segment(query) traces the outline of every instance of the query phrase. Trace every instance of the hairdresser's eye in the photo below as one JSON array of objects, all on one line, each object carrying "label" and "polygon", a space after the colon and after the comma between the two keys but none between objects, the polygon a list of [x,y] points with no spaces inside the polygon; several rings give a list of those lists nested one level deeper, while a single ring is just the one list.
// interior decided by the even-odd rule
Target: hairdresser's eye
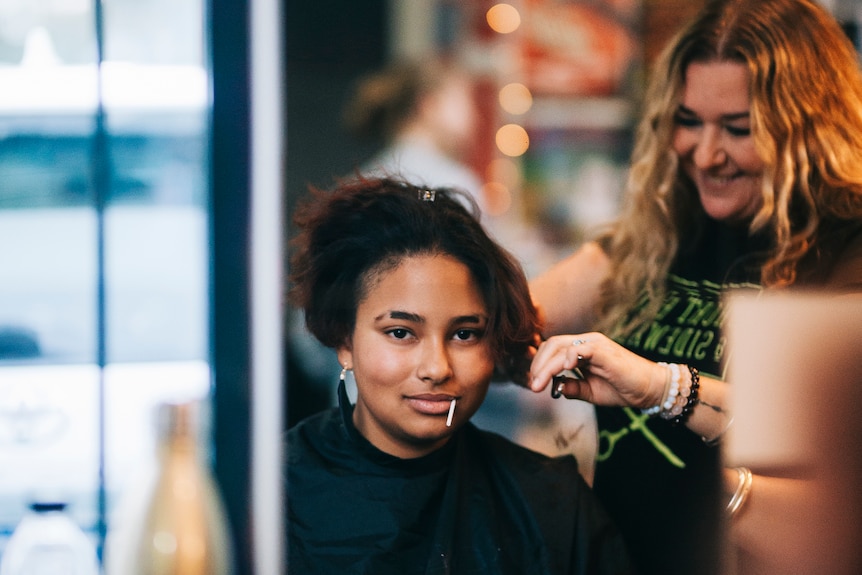
[{"label": "hairdresser's eye", "polygon": [[698,117],[687,114],[681,113],[677,113],[674,117],[674,123],[678,126],[689,128],[694,128],[698,127],[702,125],[702,122]]},{"label": "hairdresser's eye", "polygon": [[732,136],[737,137],[746,137],[751,135],[751,131],[750,127],[746,126],[736,126],[728,125],[724,127],[728,133]]}]

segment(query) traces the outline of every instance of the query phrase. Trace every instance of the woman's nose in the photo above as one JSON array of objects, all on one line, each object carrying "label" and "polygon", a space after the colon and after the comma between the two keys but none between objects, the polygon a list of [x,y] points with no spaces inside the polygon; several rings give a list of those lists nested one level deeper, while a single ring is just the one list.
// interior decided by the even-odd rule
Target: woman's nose
[{"label": "woman's nose", "polygon": [[697,167],[703,169],[719,166],[723,164],[727,161],[727,155],[723,147],[720,135],[717,129],[710,127],[706,127],[700,134],[699,138],[695,145],[693,157],[694,162]]},{"label": "woman's nose", "polygon": [[450,378],[452,374],[452,368],[448,352],[443,342],[430,340],[426,340],[423,344],[420,362],[417,372],[419,377],[424,380],[438,384],[444,382]]}]

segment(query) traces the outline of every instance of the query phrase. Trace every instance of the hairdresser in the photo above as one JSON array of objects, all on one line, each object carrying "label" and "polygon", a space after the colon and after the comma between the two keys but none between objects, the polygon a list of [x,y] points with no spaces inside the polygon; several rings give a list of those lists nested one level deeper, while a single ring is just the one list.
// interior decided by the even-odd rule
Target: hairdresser
[{"label": "hairdresser", "polygon": [[[770,551],[769,516],[795,493],[793,481],[751,474],[748,469],[726,469],[721,466],[720,441],[733,420],[724,373],[731,343],[722,336],[723,296],[733,290],[817,289],[845,293],[862,293],[862,80],[856,50],[832,15],[813,0],[713,0],[671,41],[652,70],[632,158],[623,211],[611,227],[531,283],[531,293],[544,318],[544,341],[533,358],[530,387],[534,390],[595,403],[600,437],[594,489],[624,534],[638,568],[646,575],[722,573],[722,528],[726,523],[742,564]],[[576,369],[585,379],[553,377],[565,369]],[[812,402],[817,400],[827,382],[812,382]]]}]

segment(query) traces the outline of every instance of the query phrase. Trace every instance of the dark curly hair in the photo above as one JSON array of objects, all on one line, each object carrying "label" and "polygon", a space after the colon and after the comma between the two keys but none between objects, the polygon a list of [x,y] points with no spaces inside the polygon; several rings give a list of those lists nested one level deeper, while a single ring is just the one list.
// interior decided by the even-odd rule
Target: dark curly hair
[{"label": "dark curly hair", "polygon": [[[291,242],[289,302],[304,311],[307,328],[324,345],[334,348],[346,343],[354,329],[357,309],[376,276],[398,266],[403,259],[419,255],[448,255],[463,263],[470,271],[481,293],[489,315],[488,333],[497,368],[514,381],[523,381],[527,365],[525,359],[538,331],[538,314],[532,302],[523,269],[514,257],[491,238],[478,220],[478,207],[467,193],[448,188],[426,189],[395,179],[356,179],[342,182],[332,190],[310,189],[310,195],[298,206],[294,218],[298,233]],[[422,199],[427,193],[434,196],[433,202]]]}]

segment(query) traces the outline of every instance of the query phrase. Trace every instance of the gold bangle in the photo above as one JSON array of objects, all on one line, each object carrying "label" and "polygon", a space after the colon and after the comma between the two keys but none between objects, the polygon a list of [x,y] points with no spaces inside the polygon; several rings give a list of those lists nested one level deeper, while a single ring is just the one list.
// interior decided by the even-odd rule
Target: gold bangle
[{"label": "gold bangle", "polygon": [[736,470],[739,476],[739,482],[735,491],[728,504],[726,509],[730,517],[733,517],[742,507],[748,497],[752,487],[753,481],[753,473],[746,467],[737,467]]}]

